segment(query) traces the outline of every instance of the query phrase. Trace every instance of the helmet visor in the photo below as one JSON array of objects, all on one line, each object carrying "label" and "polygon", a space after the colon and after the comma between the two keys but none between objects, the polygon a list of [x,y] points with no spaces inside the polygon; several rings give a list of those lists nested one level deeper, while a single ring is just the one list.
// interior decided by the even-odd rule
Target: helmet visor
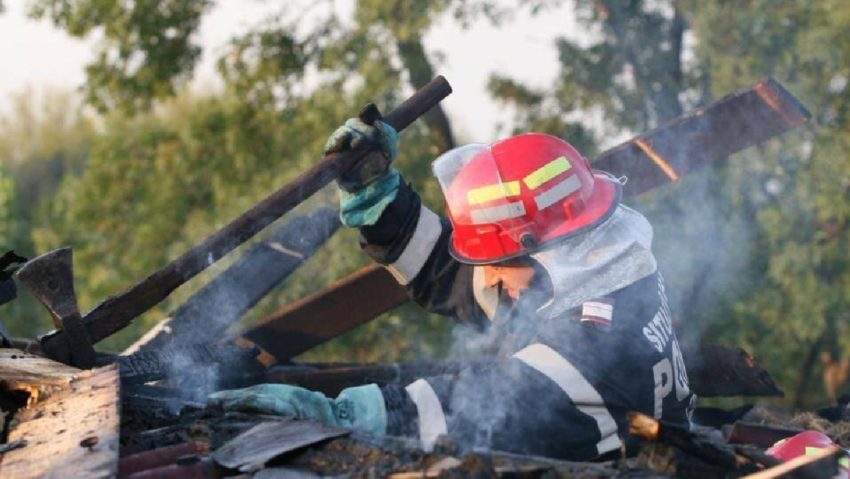
[{"label": "helmet visor", "polygon": [[500,169],[488,144],[469,144],[446,152],[432,163],[432,167],[442,189],[450,215],[456,225],[492,225],[497,223],[506,226],[516,221],[522,222],[526,213],[524,204],[520,197],[521,191],[520,183],[510,171],[501,171],[506,168],[510,170],[510,165],[503,165]]}]

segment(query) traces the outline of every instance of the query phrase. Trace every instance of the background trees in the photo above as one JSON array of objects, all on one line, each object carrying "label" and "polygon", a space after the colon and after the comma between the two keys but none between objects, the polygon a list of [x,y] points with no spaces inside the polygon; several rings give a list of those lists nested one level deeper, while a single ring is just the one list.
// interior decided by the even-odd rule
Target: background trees
[{"label": "background trees", "polygon": [[[103,49],[88,70],[84,99],[99,112],[87,116],[69,99],[51,110],[26,100],[0,127],[0,215],[7,215],[5,242],[28,255],[66,244],[75,247],[77,288],[85,309],[157,268],[314,162],[329,131],[370,99],[388,108],[439,71],[439,52],[430,51],[422,38],[438,22],[510,22],[518,10],[550,16],[565,0],[526,0],[517,5],[485,0],[358,0],[351,15],[341,15],[336,2],[289,2],[281,14],[231,40],[217,64],[223,88],[211,93],[190,92],[184,89],[201,52],[195,36],[201,19],[214,5],[208,0],[108,1],[78,0],[34,0],[31,12],[78,36],[100,31]],[[489,87],[493,98],[516,112],[510,131],[542,130],[571,140],[588,156],[703,103],[771,74],[798,96],[814,115],[812,126],[746,152],[642,198],[639,206],[656,224],[656,243],[684,336],[693,341],[708,339],[745,347],[762,360],[798,403],[819,401],[826,394],[819,381],[805,382],[815,372],[838,371],[846,360],[846,321],[850,279],[847,272],[848,158],[848,40],[845,35],[850,19],[837,0],[708,2],[661,0],[576,0],[568,3],[581,29],[557,39],[560,75],[548,88],[534,89],[504,74],[493,74]],[[323,359],[395,359],[447,350],[451,324],[404,307],[318,351]],[[439,190],[428,172],[431,158],[460,141],[447,114],[438,110],[404,134],[399,167],[434,209],[441,209]],[[251,314],[256,317],[365,264],[352,232],[344,232]],[[25,297],[6,311],[14,333],[29,336],[48,328],[43,314]],[[119,349],[203,283],[207,275],[182,288],[177,296],[105,345]],[[334,203],[334,192],[322,192],[314,202]]]}]

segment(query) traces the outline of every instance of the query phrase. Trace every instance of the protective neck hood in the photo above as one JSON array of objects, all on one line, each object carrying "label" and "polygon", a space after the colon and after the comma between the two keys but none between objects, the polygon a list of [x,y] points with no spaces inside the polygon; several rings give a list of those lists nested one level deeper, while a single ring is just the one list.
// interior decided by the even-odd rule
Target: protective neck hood
[{"label": "protective neck hood", "polygon": [[582,234],[565,240],[556,246],[530,255],[548,272],[553,288],[553,298],[537,310],[542,318],[552,318],[580,305],[587,300],[605,296],[655,272],[658,266],[651,250],[653,230],[646,218],[631,208],[620,205],[609,219],[597,227]]}]

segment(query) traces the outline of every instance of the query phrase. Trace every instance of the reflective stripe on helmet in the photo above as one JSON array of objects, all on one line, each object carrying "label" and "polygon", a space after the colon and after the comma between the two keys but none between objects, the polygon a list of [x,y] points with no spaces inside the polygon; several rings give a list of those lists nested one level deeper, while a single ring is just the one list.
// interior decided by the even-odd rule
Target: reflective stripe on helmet
[{"label": "reflective stripe on helmet", "polygon": [[418,416],[419,432],[423,448],[427,451],[431,450],[436,440],[439,436],[447,433],[447,424],[444,412],[438,396],[430,384],[425,379],[420,379],[405,387],[406,391],[416,407]]},{"label": "reflective stripe on helmet", "polygon": [[571,169],[571,165],[565,156],[560,156],[525,177],[524,181],[527,187],[533,190],[539,187],[546,182]]},{"label": "reflective stripe on helmet", "polygon": [[473,224],[487,224],[494,223],[508,219],[520,217],[526,214],[525,207],[521,201],[517,201],[502,205],[479,209],[470,211],[470,216]]},{"label": "reflective stripe on helmet", "polygon": [[617,434],[617,425],[599,393],[574,365],[552,348],[542,343],[535,343],[516,353],[512,356],[538,371],[554,382],[567,394],[578,410],[588,415],[596,421],[601,439],[596,446],[598,455],[620,448],[621,442]]},{"label": "reflective stripe on helmet", "polygon": [[500,183],[474,189],[468,191],[467,198],[470,205],[482,204],[491,201],[505,198],[511,196],[515,196],[520,194],[520,185],[518,181],[512,181],[504,183]]},{"label": "reflective stripe on helmet", "polygon": [[535,200],[538,210],[543,209],[556,203],[582,188],[580,180],[577,175],[572,175],[548,190],[540,194],[535,196]]}]

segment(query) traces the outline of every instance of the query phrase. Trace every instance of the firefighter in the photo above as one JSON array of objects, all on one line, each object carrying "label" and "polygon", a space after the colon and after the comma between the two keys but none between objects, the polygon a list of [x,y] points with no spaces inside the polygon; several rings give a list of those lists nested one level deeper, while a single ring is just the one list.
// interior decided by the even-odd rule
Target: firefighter
[{"label": "firefighter", "polygon": [[488,361],[471,363],[457,375],[423,378],[408,384],[347,388],[335,399],[297,387],[271,384],[213,394],[211,401],[224,407],[290,415],[384,434],[417,436],[428,449],[444,434],[465,448],[482,447],[575,460],[607,459],[634,450],[624,418],[629,411],[639,411],[686,426],[695,401],[672,326],[663,281],[651,250],[652,228],[643,216],[620,202],[622,182],[604,172],[592,170],[588,161],[565,140],[531,132],[494,143],[461,146],[440,156],[432,165],[447,202],[448,220],[431,211],[391,165],[397,151],[397,134],[388,124],[350,119],[328,139],[325,153],[365,147],[371,152],[339,181],[341,222],[360,229],[362,249],[386,267],[424,309],[460,320],[480,330],[487,339]]}]

